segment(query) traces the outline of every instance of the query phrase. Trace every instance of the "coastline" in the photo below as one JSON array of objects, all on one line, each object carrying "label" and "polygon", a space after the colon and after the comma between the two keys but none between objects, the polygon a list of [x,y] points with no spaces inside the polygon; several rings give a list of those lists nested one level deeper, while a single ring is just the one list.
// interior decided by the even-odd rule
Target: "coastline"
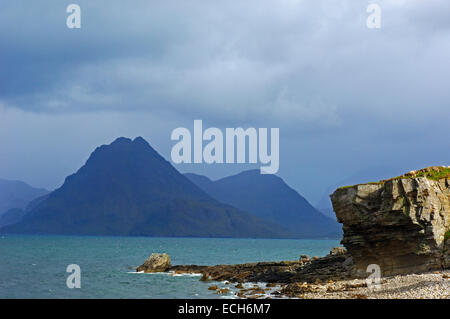
[{"label": "coastline", "polygon": [[[381,283],[379,289],[372,289],[368,288],[365,280],[361,279],[346,280],[322,285],[304,285],[297,290],[293,287],[291,296],[295,298],[314,299],[450,299],[450,270],[443,270],[417,274],[410,274],[390,276],[381,278]],[[285,287],[286,291],[289,288]]]},{"label": "coastline", "polygon": [[428,272],[392,275],[380,278],[379,284],[374,286],[370,285],[366,282],[368,276],[357,276],[354,270],[353,260],[343,247],[332,248],[327,256],[310,258],[303,254],[299,261],[264,262],[227,265],[204,266],[200,265],[170,265],[170,257],[165,254],[153,254],[144,264],[137,268],[141,273],[156,273],[152,269],[157,263],[160,268],[158,274],[162,272],[172,276],[181,276],[185,275],[200,276],[200,281],[210,284],[207,289],[214,291],[219,295],[245,299],[299,298],[304,299],[450,299],[450,270],[437,270]]},{"label": "coastline", "polygon": [[[450,299],[450,270],[443,270],[414,274],[406,274],[382,277],[378,288],[369,288],[364,278],[354,278],[321,280],[318,275],[315,281],[311,283],[311,277],[306,277],[309,281],[301,281],[299,277],[288,275],[280,276],[281,272],[292,273],[299,262],[287,262],[275,263],[262,263],[235,265],[197,266],[193,265],[189,266],[175,265],[168,273],[173,276],[181,276],[186,275],[201,276],[200,280],[210,283],[209,290],[215,290],[218,295],[232,293],[236,298],[247,299],[262,299],[283,298],[306,299]],[[211,279],[210,274],[217,272],[225,271],[222,275]],[[249,269],[254,266],[258,271],[239,272],[235,270]],[[258,277],[262,279],[258,281],[250,280]],[[278,271],[270,272],[278,267]],[[273,281],[267,283],[264,279]],[[275,276],[279,276],[277,281]],[[261,272],[265,269],[266,273]]]}]

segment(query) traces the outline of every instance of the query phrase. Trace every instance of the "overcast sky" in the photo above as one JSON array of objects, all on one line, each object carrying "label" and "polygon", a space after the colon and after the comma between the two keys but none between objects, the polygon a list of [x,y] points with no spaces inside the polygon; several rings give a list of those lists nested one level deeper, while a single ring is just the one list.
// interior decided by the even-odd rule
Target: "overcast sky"
[{"label": "overcast sky", "polygon": [[[143,1],[75,1],[81,8],[81,29],[68,29],[66,7],[71,1],[15,1],[2,1],[0,14],[0,177],[26,181],[32,185],[51,189],[60,186],[65,177],[80,168],[97,145],[110,143],[118,136],[142,136],[169,161],[172,144],[170,133],[176,127],[192,128],[194,119],[202,119],[205,127],[280,127],[280,176],[315,205],[329,187],[362,171],[383,166],[399,173],[431,165],[450,165],[449,129],[450,107],[450,1],[442,0],[327,1],[317,0],[265,0],[227,1],[223,0]],[[175,165],[182,172],[192,171],[217,178],[260,166],[212,165]],[[381,29],[368,29],[366,8],[370,2],[379,3],[381,10]]]}]

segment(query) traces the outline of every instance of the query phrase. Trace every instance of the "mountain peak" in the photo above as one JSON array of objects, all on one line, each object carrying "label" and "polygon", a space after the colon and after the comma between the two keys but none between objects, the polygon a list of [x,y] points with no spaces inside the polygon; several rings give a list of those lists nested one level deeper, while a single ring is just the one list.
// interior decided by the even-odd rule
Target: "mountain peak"
[{"label": "mountain peak", "polygon": [[124,137],[120,137],[108,145],[102,145],[95,150],[84,165],[74,174],[66,178],[63,185],[33,207],[19,223],[1,229],[6,232],[98,235],[172,236],[227,237],[284,237],[293,235],[282,227],[225,204],[218,202],[179,172],[141,137],[137,137],[133,140]]},{"label": "mountain peak", "polygon": [[126,137],[119,137],[114,140],[110,145],[115,145],[119,144],[128,145],[126,144],[133,145],[138,145],[140,144],[151,147],[149,143],[141,136],[138,136],[133,139]]},{"label": "mountain peak", "polygon": [[125,137],[119,137],[115,139],[110,145],[117,144],[128,144],[132,142],[133,141],[129,138]]},{"label": "mountain peak", "polygon": [[139,143],[144,144],[150,146],[150,145],[143,137],[140,136],[136,137],[133,141],[133,143]]}]

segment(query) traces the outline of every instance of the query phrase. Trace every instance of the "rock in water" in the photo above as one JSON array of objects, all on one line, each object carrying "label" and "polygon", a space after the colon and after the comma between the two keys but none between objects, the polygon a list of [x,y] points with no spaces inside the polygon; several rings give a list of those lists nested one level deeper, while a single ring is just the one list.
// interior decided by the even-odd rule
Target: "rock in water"
[{"label": "rock in water", "polygon": [[416,272],[420,272],[449,267],[449,250],[450,208],[450,169],[446,167],[430,167],[425,169],[406,174],[396,178],[375,183],[356,185],[337,189],[331,196],[333,207],[339,222],[343,224],[344,233],[342,243],[347,249],[353,258],[355,275],[367,277],[366,269],[369,264],[378,264],[381,269],[382,275],[390,275]]},{"label": "rock in water", "polygon": [[170,258],[167,253],[160,254],[162,253],[152,253],[152,254],[141,266],[137,267],[136,271],[141,272],[139,271],[144,271],[145,273],[160,272],[164,272],[170,269],[171,267],[171,263]]}]

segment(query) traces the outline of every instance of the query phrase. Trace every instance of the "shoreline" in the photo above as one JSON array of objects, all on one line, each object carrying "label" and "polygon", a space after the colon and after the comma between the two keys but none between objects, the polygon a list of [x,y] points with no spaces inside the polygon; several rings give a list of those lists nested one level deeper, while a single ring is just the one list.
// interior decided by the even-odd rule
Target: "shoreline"
[{"label": "shoreline", "polygon": [[381,277],[381,282],[378,289],[370,289],[367,285],[365,279],[355,279],[316,285],[300,284],[299,283],[288,285],[282,289],[290,298],[314,299],[450,299],[450,270],[440,270],[416,274],[405,274],[386,277]]},{"label": "shoreline", "polygon": [[[200,280],[211,284],[207,289],[216,291],[217,295],[224,295],[232,293],[234,297],[242,299],[271,299],[275,298],[288,299],[450,299],[450,270],[441,270],[415,274],[405,274],[381,277],[379,288],[369,288],[364,278],[350,278],[335,281],[331,279],[327,281],[317,280],[313,283],[304,281],[282,282],[244,281],[240,282],[216,279],[205,279],[205,272],[198,269],[198,273],[181,272],[179,268],[187,266],[173,266],[178,271],[172,270],[165,273],[174,276],[190,275],[201,276]],[[210,269],[215,268],[222,269],[221,265],[216,266],[200,266]]]},{"label": "shoreline", "polygon": [[[302,254],[300,261],[263,262],[228,265],[203,266],[199,265],[173,265],[161,272],[174,276],[193,275],[200,277],[200,281],[210,284],[207,289],[214,291],[219,295],[248,299],[295,298],[306,299],[450,299],[450,270],[438,270],[421,273],[401,274],[381,277],[379,287],[369,288],[364,277],[355,277],[353,259],[344,249],[334,248],[327,256],[310,258]],[[153,271],[141,271],[149,274]]]}]

